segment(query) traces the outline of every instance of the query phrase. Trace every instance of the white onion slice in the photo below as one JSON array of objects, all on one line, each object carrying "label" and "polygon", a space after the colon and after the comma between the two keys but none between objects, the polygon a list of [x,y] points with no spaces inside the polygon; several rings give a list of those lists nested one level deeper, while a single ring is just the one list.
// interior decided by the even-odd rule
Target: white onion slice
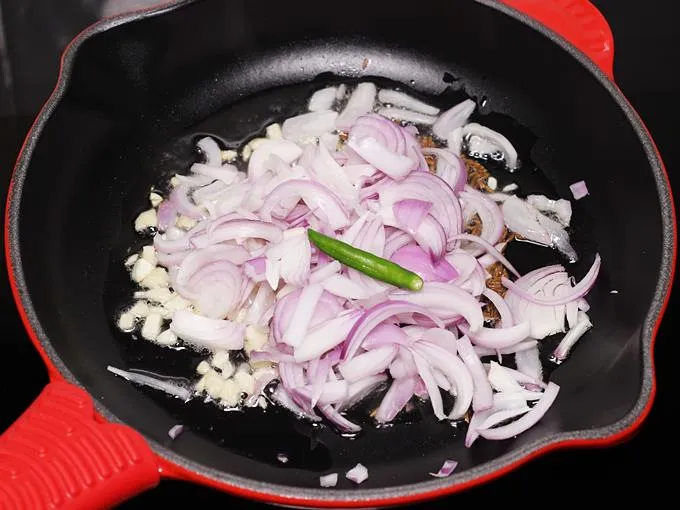
[{"label": "white onion slice", "polygon": [[404,93],[395,90],[385,89],[381,89],[378,94],[378,98],[382,103],[394,106],[406,108],[413,111],[432,116],[438,115],[440,111],[439,109]]},{"label": "white onion slice", "polygon": [[368,472],[367,468],[360,463],[358,463],[355,467],[349,470],[346,474],[346,478],[347,478],[357,484],[360,484],[368,478]]},{"label": "white onion slice", "polygon": [[308,111],[313,112],[322,111],[331,109],[336,99],[337,87],[326,87],[313,93],[308,103]]}]

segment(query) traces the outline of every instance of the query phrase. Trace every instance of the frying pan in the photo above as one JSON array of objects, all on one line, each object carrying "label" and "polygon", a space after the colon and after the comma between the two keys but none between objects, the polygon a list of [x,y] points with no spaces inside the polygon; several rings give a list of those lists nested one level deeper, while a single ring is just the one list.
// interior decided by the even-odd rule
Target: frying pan
[{"label": "frying pan", "polygon": [[[668,180],[661,159],[644,125],[613,82],[613,40],[603,16],[587,0],[436,0],[404,11],[392,2],[344,0],[334,16],[308,0],[268,3],[240,1],[186,0],[102,21],[81,33],[64,52],[58,85],[30,131],[15,167],[6,212],[7,260],[14,296],[28,333],[45,362],[51,381],[35,402],[0,438],[0,506],[11,508],[100,508],[114,505],[168,478],[188,480],[264,502],[306,507],[373,507],[403,504],[450,494],[494,479],[541,454],[561,448],[612,445],[629,437],[648,415],[655,393],[653,343],[670,292],[676,249],[675,217]],[[144,207],[148,188],[172,173],[185,170],[194,158],[195,137],[208,133],[235,147],[269,122],[293,114],[310,92],[328,83],[352,83],[362,79],[393,83],[442,107],[468,96],[477,100],[485,123],[506,133],[517,146],[525,167],[512,176],[527,193],[538,191],[569,198],[569,184],[585,178],[591,196],[574,203],[573,241],[585,260],[598,251],[604,260],[598,283],[589,295],[595,327],[550,377],[563,388],[553,408],[535,427],[515,439],[463,447],[464,432],[425,418],[415,423],[368,430],[354,441],[299,421],[282,412],[226,413],[197,401],[186,404],[133,386],[107,372],[106,365],[145,369],[169,375],[190,375],[198,361],[190,352],[164,349],[117,334],[114,323],[116,311],[133,290],[121,264],[135,238],[131,222]],[[369,479],[357,488],[341,476],[359,461],[369,467]],[[428,477],[447,457],[460,461],[453,476],[439,480]],[[521,272],[546,262],[529,250],[513,255]],[[319,474],[341,472],[337,489],[318,488]],[[173,442],[166,432],[180,421],[187,430]],[[281,452],[290,459],[285,465],[276,460]]]}]

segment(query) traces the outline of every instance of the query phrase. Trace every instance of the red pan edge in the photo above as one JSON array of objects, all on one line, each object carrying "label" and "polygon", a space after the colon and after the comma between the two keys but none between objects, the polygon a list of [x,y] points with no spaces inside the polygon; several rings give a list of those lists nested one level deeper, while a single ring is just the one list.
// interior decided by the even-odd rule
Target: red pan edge
[{"label": "red pan edge", "polygon": [[[177,465],[156,455],[145,443],[135,441],[140,435],[129,427],[115,425],[119,432],[130,435],[125,445],[136,458],[135,463],[145,465],[147,469],[134,476],[119,481],[116,488],[119,492],[118,502],[157,485],[161,476],[197,483],[242,497],[269,503],[310,507],[347,508],[400,505],[418,502],[450,495],[494,480],[545,454],[568,448],[603,447],[614,446],[628,439],[638,430],[649,414],[656,394],[654,347],[661,322],[668,305],[677,259],[677,231],[673,230],[672,263],[669,284],[650,338],[651,386],[649,397],[637,419],[626,428],[608,437],[585,439],[569,439],[552,443],[533,451],[520,459],[487,474],[457,485],[405,496],[349,501],[334,501],[282,496],[247,489],[215,480]],[[587,0],[572,0],[568,2],[557,0],[497,0],[500,2],[541,23],[588,56],[613,83],[613,39],[610,27],[601,13]],[[64,378],[44,350],[22,304],[9,248],[9,222],[10,202],[14,181],[12,176],[5,206],[4,227],[5,255],[12,295],[24,326],[31,341],[43,360],[51,383],[41,395],[45,395],[56,384],[60,385]],[[640,120],[640,124],[644,129],[660,163],[664,179],[670,193],[671,187],[667,171],[657,147],[644,123]],[[23,153],[37,123],[43,116],[47,105],[51,104],[58,89],[57,85],[38,115],[23,143],[19,154]],[[92,27],[88,27],[72,40],[63,51],[57,83],[63,78],[63,59],[81,34]],[[109,498],[115,496],[108,491],[97,497],[97,502],[105,505],[115,503]],[[100,424],[108,424],[107,420],[93,410],[93,419]],[[149,460],[157,465],[157,476],[149,476]],[[675,206],[671,197],[670,209],[672,222],[676,224]],[[156,12],[157,6],[137,12]],[[74,386],[74,392],[84,393]],[[26,418],[26,413],[18,421]]]}]

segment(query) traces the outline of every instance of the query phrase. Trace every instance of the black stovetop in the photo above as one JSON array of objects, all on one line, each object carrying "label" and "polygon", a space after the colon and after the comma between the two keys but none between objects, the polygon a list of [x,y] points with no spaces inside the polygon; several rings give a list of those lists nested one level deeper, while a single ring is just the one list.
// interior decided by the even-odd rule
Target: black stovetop
[{"label": "black stovetop", "polygon": [[[416,506],[422,509],[454,504],[489,504],[498,498],[515,505],[550,504],[557,501],[582,504],[600,496],[649,494],[674,496],[674,487],[662,476],[673,472],[673,467],[659,467],[660,458],[674,465],[675,433],[671,414],[677,405],[673,373],[678,341],[672,323],[678,298],[675,291],[656,343],[658,386],[657,399],[648,419],[635,437],[626,443],[610,449],[560,452],[536,460],[501,479],[442,501]],[[609,21],[614,32],[616,53],[615,73],[617,82],[647,124],[663,156],[675,189],[680,191],[680,145],[677,141],[677,120],[680,116],[676,91],[680,89],[680,77],[675,68],[680,59],[680,35],[675,26],[676,0],[648,0],[644,2],[615,0],[593,0]],[[0,28],[4,17],[5,37],[15,86],[11,95],[0,79],[0,182],[3,203],[14,159],[34,115],[50,91],[56,77],[59,51],[75,33],[96,17],[95,1],[87,0],[60,0],[59,5],[51,0],[0,0]],[[40,391],[47,380],[42,364],[22,328],[9,291],[5,267],[0,264],[0,319],[3,348],[0,357],[1,396],[0,431],[9,426]],[[164,481],[159,487],[125,504],[121,508],[143,508],[174,501],[180,496],[223,505],[236,504],[255,509],[262,505],[240,502],[229,496],[185,483]],[[0,30],[0,65],[4,50]]]}]

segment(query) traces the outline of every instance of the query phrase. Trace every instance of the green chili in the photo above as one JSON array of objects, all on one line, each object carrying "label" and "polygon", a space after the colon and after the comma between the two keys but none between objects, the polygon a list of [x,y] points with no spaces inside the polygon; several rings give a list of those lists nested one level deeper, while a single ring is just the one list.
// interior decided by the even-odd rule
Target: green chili
[{"label": "green chili", "polygon": [[324,235],[308,228],[308,236],[311,242],[322,252],[342,263],[370,277],[398,287],[416,291],[422,290],[423,280],[419,275],[406,269],[399,265],[338,240]]}]

